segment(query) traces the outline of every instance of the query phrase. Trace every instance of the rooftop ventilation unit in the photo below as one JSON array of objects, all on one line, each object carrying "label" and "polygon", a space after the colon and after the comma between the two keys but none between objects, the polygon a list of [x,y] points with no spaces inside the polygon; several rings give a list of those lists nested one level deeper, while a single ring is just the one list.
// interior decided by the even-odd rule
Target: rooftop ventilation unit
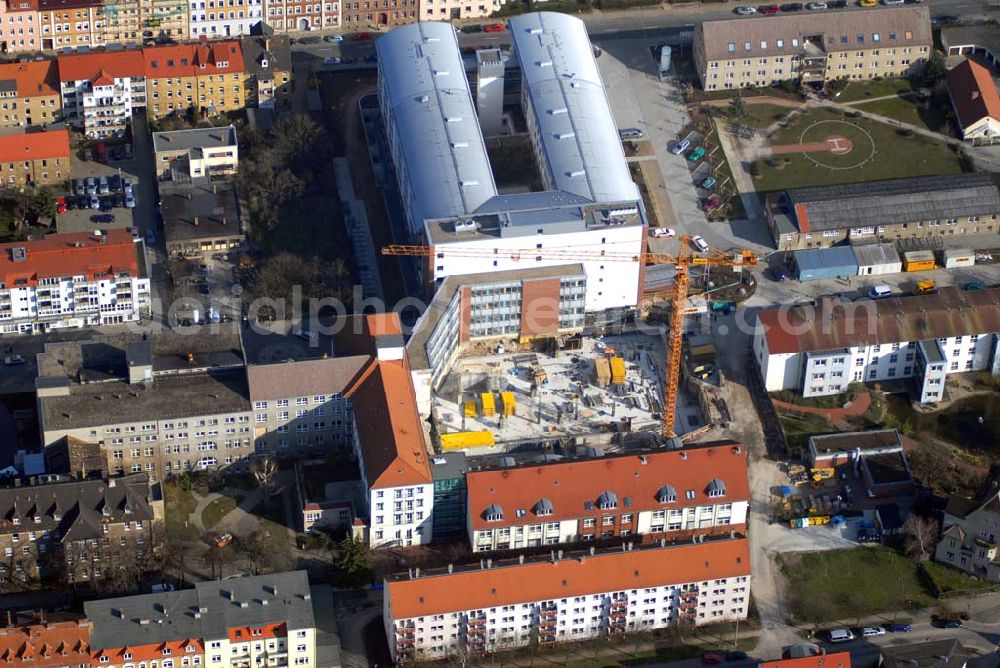
[{"label": "rooftop ventilation unit", "polygon": [[[473,220],[457,220],[454,224],[454,228],[455,232],[475,232],[478,228],[478,223]],[[462,184],[466,186],[466,183]],[[443,459],[441,463],[444,463]]]},{"label": "rooftop ventilation unit", "polygon": [[11,248],[11,258],[13,262],[25,262],[27,259],[27,248],[22,246],[21,246]]}]

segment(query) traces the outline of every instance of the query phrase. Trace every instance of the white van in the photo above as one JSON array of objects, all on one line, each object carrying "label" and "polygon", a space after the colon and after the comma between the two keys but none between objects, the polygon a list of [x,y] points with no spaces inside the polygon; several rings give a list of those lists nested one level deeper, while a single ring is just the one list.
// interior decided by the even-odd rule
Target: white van
[{"label": "white van", "polygon": [[875,285],[867,292],[870,299],[878,299],[891,296],[891,288],[887,285]]},{"label": "white van", "polygon": [[830,642],[833,643],[846,642],[854,640],[854,635],[849,629],[834,629],[829,632]]}]

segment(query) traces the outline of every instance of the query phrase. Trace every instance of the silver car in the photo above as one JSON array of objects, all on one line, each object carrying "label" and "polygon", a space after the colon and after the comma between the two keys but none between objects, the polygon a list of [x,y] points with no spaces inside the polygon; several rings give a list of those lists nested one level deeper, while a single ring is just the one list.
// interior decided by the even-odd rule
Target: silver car
[{"label": "silver car", "polygon": [[99,180],[98,187],[98,193],[103,195],[110,193],[110,187],[109,182],[107,176],[101,176]]},{"label": "silver car", "polygon": [[92,177],[88,177],[86,180],[86,195],[92,196],[97,194],[97,184],[96,180]]}]

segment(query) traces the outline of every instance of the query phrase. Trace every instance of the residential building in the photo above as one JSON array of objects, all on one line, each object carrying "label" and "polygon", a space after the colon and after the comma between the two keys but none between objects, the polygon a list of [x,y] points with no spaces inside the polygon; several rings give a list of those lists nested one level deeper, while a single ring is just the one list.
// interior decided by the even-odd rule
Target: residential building
[{"label": "residential building", "polygon": [[970,234],[988,234],[1000,230],[997,221],[1000,214],[1000,194],[993,174],[979,172],[973,173],[909,178],[793,189],[767,195],[764,214],[778,250],[826,247],[849,243],[891,242]]},{"label": "residential building", "polygon": [[[160,193],[164,235],[168,254],[193,257],[242,247],[245,241],[245,229],[235,185],[230,181],[213,181],[205,176],[186,181],[160,182]],[[171,175],[176,179],[179,173],[175,172]]]},{"label": "residential building", "polygon": [[38,240],[0,244],[0,333],[40,333],[59,328],[97,326],[136,321],[149,309],[150,291],[149,277],[141,276],[135,243],[127,229],[115,229],[96,235],[92,233],[69,233],[49,235]]},{"label": "residential building", "polygon": [[112,668],[156,663],[164,668],[180,668],[184,666],[316,666],[316,625],[309,582],[305,570],[266,575],[249,576],[196,583],[193,589],[90,601],[84,603],[84,610],[93,627],[90,640],[93,666]]},{"label": "residential building", "polygon": [[996,68],[1000,64],[1000,42],[997,38],[996,31],[991,30],[991,26],[981,24],[965,25],[957,25],[953,24],[943,27],[940,31],[940,39],[943,50],[947,56],[959,55],[978,56],[985,62]]},{"label": "residential building", "polygon": [[5,187],[19,187],[59,183],[70,176],[70,150],[68,132],[64,130],[53,130],[45,132],[0,135],[0,179]]},{"label": "residential building", "polygon": [[[142,471],[158,479],[192,470],[220,470],[248,472],[253,450],[250,406],[242,358],[229,347],[217,351],[198,347],[213,342],[206,332],[197,343],[189,336],[162,336],[150,341],[132,341],[123,350],[103,350],[100,355],[84,354],[95,346],[88,342],[49,343],[38,357],[38,414],[43,447],[59,446],[68,437],[99,446],[112,476]],[[164,349],[164,340],[170,340],[172,353]],[[159,355],[151,350],[155,342]]]},{"label": "residential building", "polygon": [[916,399],[922,403],[938,403],[944,396],[947,374],[979,371],[1000,374],[1000,289],[988,288],[982,291],[967,291],[954,287],[942,287],[935,294],[894,296],[877,300],[864,299],[846,303],[835,298],[822,298],[815,307],[811,304],[765,309],[758,312],[753,340],[753,353],[767,391],[792,390],[809,397],[843,393],[852,382],[876,382],[894,379],[915,379],[918,392]]},{"label": "residential building", "polygon": [[959,129],[964,139],[976,145],[1000,143],[1000,96],[997,91],[997,85],[990,70],[971,59],[966,59],[947,73],[946,78],[947,88]]},{"label": "residential building", "polygon": [[0,50],[6,53],[15,53],[27,51],[35,51],[42,48],[40,18],[38,0],[6,0],[0,3]]},{"label": "residential building", "polygon": [[418,21],[418,0],[383,0],[380,5],[370,0],[349,0],[340,3],[340,25],[346,31],[364,30],[370,26],[398,26]]},{"label": "residential building", "polygon": [[920,70],[931,53],[932,37],[928,7],[905,6],[854,10],[832,13],[805,12],[748,18],[727,19],[701,22],[694,30],[693,53],[696,71],[704,89],[708,91],[768,86],[791,80],[805,84],[819,84],[836,79],[858,80],[906,76]]},{"label": "residential building", "polygon": [[41,40],[41,49],[46,50],[72,50],[82,47],[90,48],[103,45],[104,29],[104,12],[101,0],[37,0]]},{"label": "residential building", "polygon": [[84,667],[90,665],[90,656],[89,647],[91,624],[86,620],[70,621],[40,622],[23,625],[10,626],[0,629],[0,660],[10,663],[17,661],[30,664],[33,668],[64,668],[68,666]]},{"label": "residential building", "polygon": [[275,113],[291,110],[292,78],[291,51],[288,37],[275,35],[261,36],[242,37],[241,42],[246,77],[244,86],[247,106],[274,110]]},{"label": "residential building", "polygon": [[353,426],[351,400],[346,395],[371,358],[367,355],[332,355],[325,358],[249,365],[247,371],[250,396],[254,412],[254,437],[256,451],[271,453],[281,458],[298,458],[311,454],[320,454],[332,450],[351,451]]},{"label": "residential building", "polygon": [[420,21],[451,21],[457,19],[486,18],[491,16],[500,9],[501,3],[497,0],[420,0]]},{"label": "residential building", "polygon": [[916,485],[912,475],[899,432],[893,429],[851,432],[809,436],[807,458],[812,467],[825,468],[838,468],[840,473],[845,474],[849,471],[852,478],[862,482],[867,498],[878,498],[908,496],[916,491]]},{"label": "residential building", "polygon": [[141,43],[139,2],[132,0],[103,0],[102,6],[103,16],[103,30],[98,43],[110,45],[121,45]]},{"label": "residential building", "polygon": [[[350,493],[345,493],[345,487],[355,487],[349,482],[339,481],[335,482],[329,481],[321,474],[329,468],[325,459],[307,460],[295,460],[295,487],[298,512],[296,530],[307,533],[314,531],[337,532],[352,527],[355,514],[355,503]],[[357,505],[362,505],[362,496]]]},{"label": "residential building", "polygon": [[998,546],[1000,515],[1000,467],[994,466],[972,499],[953,495],[949,498],[942,522],[942,535],[934,554],[934,560],[960,570],[970,575],[1000,584],[1000,552]]},{"label": "residential building", "polygon": [[[583,21],[563,14],[541,12],[515,17],[510,21],[514,52],[521,69],[521,98],[544,192],[504,194],[497,188],[453,28],[445,22],[423,22],[394,30],[378,39],[380,108],[411,238],[433,248],[433,260],[422,267],[424,282],[435,287],[448,276],[487,273],[507,274],[524,269],[582,264],[586,276],[585,311],[601,318],[616,318],[636,306],[642,272],[639,262],[608,260],[633,258],[644,249],[644,208],[627,165]],[[583,257],[567,261],[561,254],[578,249]]]},{"label": "residential building", "polygon": [[457,654],[471,655],[538,644],[541,648],[558,643],[647,631],[681,625],[690,626],[746,619],[750,596],[750,554],[746,538],[669,545],[664,543],[598,552],[592,549],[588,552],[515,559],[508,562],[484,561],[482,566],[459,566],[437,571],[417,571],[385,580],[383,619],[392,659],[397,663],[438,659]]},{"label": "residential building", "polygon": [[164,41],[181,41],[188,38],[190,34],[189,19],[189,0],[138,0],[139,24],[143,44],[149,40]]},{"label": "residential building", "polygon": [[851,668],[851,657],[850,652],[836,652],[834,653],[817,653],[816,655],[762,662],[758,663],[758,668]]},{"label": "residential building", "polygon": [[402,361],[381,361],[376,359],[371,362],[354,386],[346,394],[352,398],[354,410],[353,448],[359,464],[362,481],[367,494],[366,505],[362,510],[367,520],[367,542],[372,548],[427,544],[433,537],[432,518],[434,490],[423,431],[410,377]]},{"label": "residential building", "polygon": [[57,61],[61,88],[63,115],[67,123],[83,131],[90,138],[108,137],[124,132],[133,112],[146,107],[146,92],[145,67],[142,51],[102,51],[59,56]]},{"label": "residential building", "polygon": [[964,647],[958,638],[946,638],[920,642],[913,642],[908,644],[885,646],[880,648],[880,656],[877,664],[879,668],[966,668],[969,661],[979,653],[976,649]]},{"label": "residential building", "polygon": [[434,491],[433,508],[433,535],[437,541],[466,535],[467,499],[466,475],[469,469],[466,452],[459,451],[432,455],[431,460],[431,470]]},{"label": "residential building", "polygon": [[720,443],[677,450],[573,460],[542,464],[470,470],[467,475],[468,501],[468,534],[473,552],[518,549],[588,541],[626,538],[643,541],[662,538],[676,540],[745,533],[750,494],[747,472],[747,456],[743,446],[733,443]]},{"label": "residential building", "polygon": [[196,118],[242,109],[245,103],[243,58],[239,40],[229,40],[165,46],[143,49],[148,104],[147,109],[151,119],[193,111]]},{"label": "residential building", "polygon": [[115,569],[136,566],[140,571],[150,569],[165,539],[163,528],[164,499],[160,485],[141,474],[120,478],[50,483],[0,489],[0,513],[6,520],[0,528],[0,548],[5,556],[0,563],[0,587],[9,591],[37,587],[39,583],[49,586],[87,584],[113,577]]},{"label": "residential building", "polygon": [[303,32],[328,29],[339,27],[340,23],[340,0],[268,0],[267,5],[267,25],[280,33]]},{"label": "residential building", "polygon": [[235,127],[230,125],[223,127],[199,128],[186,130],[152,133],[153,149],[158,180],[175,180],[188,181],[202,177],[232,177],[238,170],[238,141]]},{"label": "residential building", "polygon": [[61,100],[55,60],[42,60],[5,63],[0,64],[0,127],[28,127],[36,125],[44,126],[61,120]]},{"label": "residential building", "polygon": [[193,39],[204,38],[236,37],[253,34],[253,29],[261,24],[264,19],[263,0],[196,0],[191,0],[189,6],[188,24],[189,28],[189,37]]}]

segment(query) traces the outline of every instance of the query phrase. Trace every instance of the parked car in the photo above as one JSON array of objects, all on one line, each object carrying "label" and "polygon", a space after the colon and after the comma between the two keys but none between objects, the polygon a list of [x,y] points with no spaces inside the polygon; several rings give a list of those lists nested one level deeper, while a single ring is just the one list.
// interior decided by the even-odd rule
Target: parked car
[{"label": "parked car", "polygon": [[667,238],[675,236],[676,232],[673,228],[661,227],[650,229],[650,236],[657,238]]},{"label": "parked car", "polygon": [[100,209],[100,200],[96,194],[91,194],[89,197],[89,207],[92,209]]},{"label": "parked car", "polygon": [[221,533],[222,534],[217,533],[213,535],[213,541],[217,548],[224,548],[231,544],[234,539],[233,535],[229,532]]},{"label": "parked car", "polygon": [[905,633],[912,632],[912,625],[908,623],[894,623],[889,626],[889,631],[896,633]]},{"label": "parked car", "polygon": [[333,56],[324,58],[323,63],[325,65],[337,65],[342,63],[341,58],[337,57],[331,57]]},{"label": "parked car", "polygon": [[326,41],[332,43],[339,43],[344,41],[343,36],[341,35],[332,35],[325,38]]},{"label": "parked car", "polygon": [[741,6],[734,9],[735,13],[739,15],[753,15],[757,13],[756,8],[751,6]]},{"label": "parked car", "polygon": [[484,26],[483,31],[490,33],[498,33],[505,32],[506,28],[505,24],[501,23],[492,23]]},{"label": "parked car", "polygon": [[701,182],[700,187],[704,189],[709,190],[715,186],[717,182],[714,177],[707,177]]},{"label": "parked car", "polygon": [[155,233],[151,230],[147,232],[145,240],[147,245],[155,245],[156,241]]},{"label": "parked car", "polygon": [[803,4],[798,2],[782,4],[780,8],[782,12],[792,12],[801,11],[803,8]]},{"label": "parked car", "polygon": [[123,184],[122,178],[116,174],[109,177],[109,185],[111,192],[119,192],[122,190]]},{"label": "parked car", "polygon": [[708,251],[710,248],[709,244],[707,243],[701,235],[695,235],[690,238],[691,244],[699,251],[703,253]]},{"label": "parked car", "polygon": [[130,178],[126,177],[123,180],[123,190],[125,194],[133,194],[133,184]]},{"label": "parked car", "polygon": [[305,329],[296,329],[294,332],[295,336],[299,338],[307,341],[314,346],[319,344],[319,336],[317,332],[313,332]]},{"label": "parked car", "polygon": [[134,196],[130,193],[125,195],[124,202],[124,207],[130,209],[135,208],[136,204]]},{"label": "parked car", "polygon": [[806,5],[806,9],[811,10],[824,10],[828,8],[827,2],[811,2]]},{"label": "parked car", "polygon": [[704,157],[706,151],[704,147],[699,146],[694,149],[688,157],[688,160],[692,162],[696,162]]},{"label": "parked car", "polygon": [[887,285],[875,285],[868,290],[868,297],[872,299],[879,299],[891,296],[891,288]]},{"label": "parked car", "polygon": [[93,177],[88,177],[86,180],[85,195],[97,195],[97,180]]},{"label": "parked car", "polygon": [[703,211],[710,212],[722,205],[721,204],[721,198],[717,195],[713,194],[703,201]]},{"label": "parked car", "polygon": [[13,355],[8,355],[4,357],[4,364],[7,366],[11,366],[27,364],[22,355],[15,354]]},{"label": "parked car", "polygon": [[854,640],[855,636],[849,629],[834,629],[829,631],[829,639],[831,643],[835,643],[846,642]]},{"label": "parked car", "polygon": [[730,662],[744,661],[749,658],[747,653],[743,651],[737,650],[734,650],[725,652],[725,661]]},{"label": "parked car", "polygon": [[637,128],[623,128],[619,130],[619,134],[620,138],[624,140],[633,139],[641,139],[644,135],[644,130]]},{"label": "parked car", "polygon": [[847,7],[847,0],[826,0],[827,8],[836,9],[842,9]]},{"label": "parked car", "polygon": [[725,654],[721,652],[711,651],[703,652],[702,659],[702,663],[708,665],[715,665],[723,663],[725,660]]},{"label": "parked car", "polygon": [[359,33],[356,33],[351,37],[352,41],[365,41],[371,39],[371,34],[367,32],[363,32]]},{"label": "parked car", "polygon": [[97,214],[90,216],[90,221],[96,223],[102,223],[106,224],[113,223],[115,218],[113,214],[106,214]]},{"label": "parked car", "polygon": [[975,281],[971,281],[963,284],[963,289],[967,291],[979,291],[985,288],[984,284]]},{"label": "parked car", "polygon": [[206,283],[199,283],[198,286],[198,291],[202,294],[206,295],[210,294],[210,286]]},{"label": "parked car", "polygon": [[870,627],[865,627],[861,629],[861,635],[864,637],[871,637],[885,635],[887,630],[881,626],[872,626]]},{"label": "parked car", "polygon": [[56,209],[57,213],[65,213],[68,208],[66,200],[63,196],[56,197]]},{"label": "parked car", "polygon": [[758,12],[764,15],[775,15],[781,12],[779,5],[773,4],[775,5],[763,5],[758,8]]},{"label": "parked car", "polygon": [[75,195],[80,196],[87,194],[86,191],[86,182],[82,179],[73,179],[73,191]]},{"label": "parked car", "polygon": [[675,155],[681,155],[691,146],[691,142],[686,139],[681,139],[683,140],[678,140],[670,150],[671,153]]},{"label": "parked car", "polygon": [[787,276],[783,268],[779,266],[771,268],[771,276],[774,280],[778,282],[782,282],[786,280]]},{"label": "parked car", "polygon": [[110,188],[109,181],[107,176],[101,176],[98,182],[98,193],[102,195],[108,194],[110,192]]},{"label": "parked car", "polygon": [[962,628],[963,624],[962,620],[957,618],[937,618],[932,621],[932,625],[938,628],[945,629],[953,629]]}]

